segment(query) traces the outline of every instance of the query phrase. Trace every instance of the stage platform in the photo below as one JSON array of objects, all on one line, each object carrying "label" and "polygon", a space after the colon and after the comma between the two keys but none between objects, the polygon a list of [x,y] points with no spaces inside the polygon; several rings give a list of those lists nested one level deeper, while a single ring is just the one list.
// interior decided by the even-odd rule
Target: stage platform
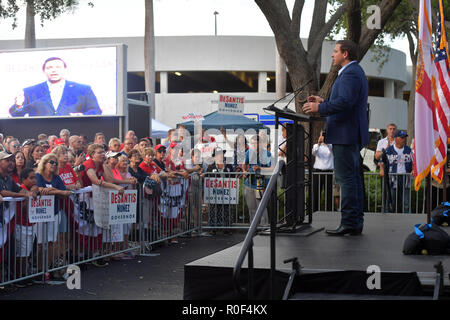
[{"label": "stage platform", "polygon": [[[450,266],[450,255],[433,256],[427,255],[403,255],[402,250],[404,241],[408,235],[414,231],[414,225],[420,223],[426,223],[426,215],[418,214],[394,214],[366,213],[363,234],[359,236],[346,236],[342,237],[330,236],[323,231],[318,232],[306,237],[283,234],[277,234],[276,241],[276,270],[283,272],[291,272],[292,264],[284,264],[283,261],[290,258],[297,257],[302,268],[301,272],[305,274],[335,271],[359,271],[366,272],[368,266],[375,265],[380,267],[381,272],[402,273],[409,273],[416,272],[422,286],[434,286],[436,271],[434,265],[441,261],[444,268],[444,287],[450,286],[449,280]],[[236,245],[185,265],[185,298],[196,298],[195,287],[198,280],[202,281],[202,272],[205,278],[211,272],[220,275],[230,275],[237,259],[242,243]],[[270,237],[265,235],[257,235],[254,239],[254,267],[260,271],[270,269],[270,252],[269,245]],[[339,225],[340,213],[336,212],[316,212],[313,216],[312,227],[317,228],[334,229]],[[219,299],[227,296],[216,292]],[[443,229],[450,233],[450,227]],[[242,267],[247,268],[247,260]],[[230,276],[228,283],[233,282]]]}]

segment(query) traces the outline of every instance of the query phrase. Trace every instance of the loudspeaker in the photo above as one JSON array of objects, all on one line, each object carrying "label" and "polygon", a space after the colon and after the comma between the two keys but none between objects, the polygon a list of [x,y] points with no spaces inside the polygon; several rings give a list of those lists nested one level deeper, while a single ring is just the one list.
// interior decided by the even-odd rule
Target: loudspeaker
[{"label": "loudspeaker", "polygon": [[305,130],[302,125],[293,123],[294,124],[286,124],[287,142],[287,154],[286,181],[287,185],[285,211],[287,224],[290,226],[294,226],[303,223],[305,216],[305,165],[306,163],[304,158],[305,154]]}]

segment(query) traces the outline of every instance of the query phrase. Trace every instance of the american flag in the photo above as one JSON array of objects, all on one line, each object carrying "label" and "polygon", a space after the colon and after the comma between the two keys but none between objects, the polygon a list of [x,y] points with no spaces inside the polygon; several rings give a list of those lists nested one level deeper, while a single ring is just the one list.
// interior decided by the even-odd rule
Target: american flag
[{"label": "american flag", "polygon": [[450,130],[449,126],[450,122],[450,92],[449,88],[450,82],[448,52],[448,48],[443,15],[444,11],[443,0],[439,0],[439,7],[437,15],[436,46],[435,44],[435,64],[437,73],[436,76],[436,84],[434,88],[436,98],[435,103],[435,111],[438,128],[438,137],[435,150],[436,159],[431,171],[433,178],[439,182],[441,182],[444,174],[445,166],[447,159],[447,145],[450,140]]}]

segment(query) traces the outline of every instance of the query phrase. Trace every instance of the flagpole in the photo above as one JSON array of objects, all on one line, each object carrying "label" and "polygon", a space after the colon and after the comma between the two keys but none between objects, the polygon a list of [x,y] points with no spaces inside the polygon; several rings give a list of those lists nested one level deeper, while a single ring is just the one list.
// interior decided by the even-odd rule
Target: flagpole
[{"label": "flagpole", "polygon": [[431,173],[429,173],[426,178],[426,186],[425,195],[426,193],[425,202],[425,208],[427,216],[427,224],[430,224],[431,222],[431,204],[430,206],[431,200],[431,191],[430,193],[431,185]]}]

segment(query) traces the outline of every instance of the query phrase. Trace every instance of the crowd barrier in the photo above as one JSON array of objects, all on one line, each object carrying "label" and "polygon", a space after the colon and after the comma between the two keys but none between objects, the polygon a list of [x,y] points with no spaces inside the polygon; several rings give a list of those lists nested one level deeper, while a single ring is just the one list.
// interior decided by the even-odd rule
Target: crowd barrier
[{"label": "crowd barrier", "polygon": [[[69,265],[77,265],[87,263],[101,264],[108,259],[122,259],[151,253],[152,246],[160,242],[172,240],[185,234],[212,232],[219,230],[248,229],[264,191],[264,177],[253,173],[232,172],[222,173],[213,172],[200,175],[193,173],[188,179],[180,178],[162,181],[160,189],[150,184],[138,185],[135,192],[136,214],[132,222],[116,223],[105,221],[98,223],[100,213],[105,211],[108,218],[112,217],[105,203],[100,203],[91,187],[75,191],[68,197],[41,196],[36,199],[20,198],[4,198],[0,206],[0,286],[31,278],[46,281],[49,273],[54,272],[64,273]],[[333,173],[313,172],[313,211],[339,211],[339,191],[335,184]],[[365,173],[364,178],[366,191],[365,212],[388,212],[384,180],[375,173]],[[410,188],[397,189],[396,193],[401,192],[404,200],[400,204],[410,203],[409,210],[396,210],[400,213],[425,213],[425,187],[417,192]],[[33,212],[32,201],[54,199],[48,204],[49,208],[57,203],[53,221],[45,220],[45,211]],[[285,224],[284,191],[279,185],[278,192],[277,223]],[[244,184],[245,177],[256,180],[257,189],[249,188]],[[442,194],[434,189],[434,206],[442,200]],[[267,212],[261,221],[260,228],[267,228],[268,221]],[[108,194],[104,193],[101,200],[108,202]],[[390,178],[403,176],[390,174]],[[304,196],[308,197],[307,189]]]},{"label": "crowd barrier", "polygon": [[[149,253],[152,244],[175,238],[185,233],[194,231],[198,224],[194,219],[198,216],[195,211],[200,211],[201,205],[195,199],[201,193],[198,186],[200,179],[184,179],[178,178],[162,182],[159,194],[149,186],[139,185],[135,193],[135,215],[121,212],[130,211],[127,203],[120,204],[124,198],[108,199],[108,189],[93,187],[107,193],[96,196],[91,187],[73,191],[69,197],[51,196],[40,196],[36,198],[4,198],[0,208],[0,286],[32,278],[36,281],[48,282],[50,273],[57,274],[63,277],[68,266],[92,262],[97,265],[104,264],[107,259],[128,259],[136,255]],[[117,206],[117,212],[109,217],[108,201],[115,202]],[[118,223],[121,219],[131,219],[135,222]],[[98,215],[106,211],[109,221]]]},{"label": "crowd barrier", "polygon": [[[397,174],[389,173],[389,179],[391,180],[390,191],[390,196],[391,202],[389,202],[388,187],[385,178],[380,177],[379,173],[373,172],[365,172],[364,177],[365,195],[364,212],[381,213],[407,213],[424,214],[426,209],[425,202],[426,199],[425,194],[426,193],[425,182],[423,181],[419,190],[415,192],[414,185],[414,177],[409,174]],[[340,204],[340,192],[339,188],[336,184],[333,172],[313,172],[313,211],[338,211]],[[430,190],[431,208],[435,207],[444,200],[442,190],[435,185]],[[391,188],[393,184],[396,188]]]}]

